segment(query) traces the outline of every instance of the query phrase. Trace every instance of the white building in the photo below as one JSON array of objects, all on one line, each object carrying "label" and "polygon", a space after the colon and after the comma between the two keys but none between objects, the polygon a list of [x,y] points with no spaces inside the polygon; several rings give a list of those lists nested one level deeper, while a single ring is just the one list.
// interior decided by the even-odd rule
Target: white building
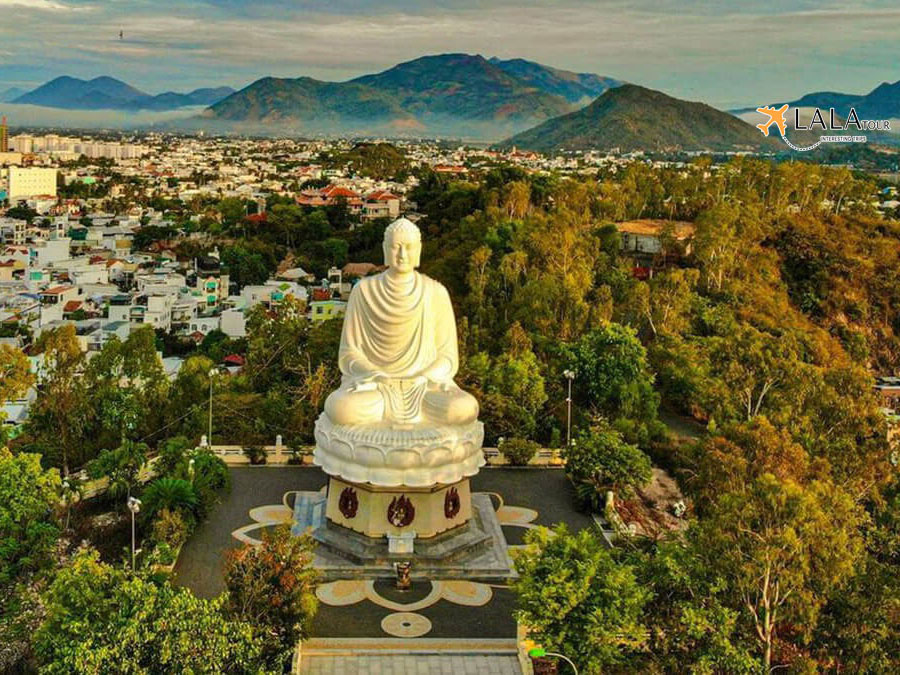
[{"label": "white building", "polygon": [[57,196],[57,170],[53,168],[15,167],[9,167],[8,174],[9,193],[8,198],[11,205],[20,200],[26,199],[40,195]]}]

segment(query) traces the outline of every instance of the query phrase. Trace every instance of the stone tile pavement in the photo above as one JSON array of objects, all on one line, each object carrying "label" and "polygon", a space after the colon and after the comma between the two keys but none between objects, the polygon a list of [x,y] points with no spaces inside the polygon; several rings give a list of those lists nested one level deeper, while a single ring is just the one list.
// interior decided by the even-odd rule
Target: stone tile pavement
[{"label": "stone tile pavement", "polygon": [[305,656],[301,662],[299,673],[306,675],[521,675],[522,671],[516,656],[495,654],[491,655],[473,654],[422,655],[410,654],[370,654],[361,656],[341,655],[315,655]]},{"label": "stone tile pavement", "polygon": [[428,638],[405,639],[397,638],[311,638],[300,645],[293,672],[308,675],[523,675],[517,652],[517,641],[513,639],[450,639]]}]

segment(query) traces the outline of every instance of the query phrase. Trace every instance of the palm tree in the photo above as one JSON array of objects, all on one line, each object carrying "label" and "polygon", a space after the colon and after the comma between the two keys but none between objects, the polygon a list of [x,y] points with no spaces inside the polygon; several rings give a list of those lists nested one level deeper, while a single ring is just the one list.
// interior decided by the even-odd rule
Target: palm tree
[{"label": "palm tree", "polygon": [[197,495],[191,483],[185,480],[173,478],[161,478],[149,483],[142,496],[143,510],[146,518],[151,518],[162,509],[167,509],[173,512],[178,511],[192,513],[199,503]]},{"label": "palm tree", "polygon": [[108,492],[112,497],[117,497],[123,494],[130,498],[132,488],[137,484],[141,470],[147,465],[148,446],[143,443],[138,443],[125,439],[119,447],[113,450],[105,450],[94,460],[88,466],[89,474],[94,478],[108,477],[109,481]]}]

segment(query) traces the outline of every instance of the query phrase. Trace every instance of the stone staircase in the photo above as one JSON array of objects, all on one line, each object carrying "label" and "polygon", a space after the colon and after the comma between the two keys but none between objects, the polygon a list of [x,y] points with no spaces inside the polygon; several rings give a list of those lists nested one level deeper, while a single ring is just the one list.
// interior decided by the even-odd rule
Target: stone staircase
[{"label": "stone staircase", "polygon": [[516,639],[366,638],[313,638],[301,644],[297,651],[292,672],[299,675],[420,675],[425,674],[470,675],[523,675],[524,671],[519,656]]},{"label": "stone staircase", "polygon": [[294,504],[292,533],[298,535],[318,528],[325,521],[326,496],[318,492],[297,492]]}]

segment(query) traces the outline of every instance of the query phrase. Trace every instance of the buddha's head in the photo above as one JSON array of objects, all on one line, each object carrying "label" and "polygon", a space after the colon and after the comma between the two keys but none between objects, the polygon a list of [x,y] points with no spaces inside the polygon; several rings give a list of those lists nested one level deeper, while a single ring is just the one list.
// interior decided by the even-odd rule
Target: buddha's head
[{"label": "buddha's head", "polygon": [[417,225],[402,217],[387,227],[384,236],[383,248],[385,264],[396,273],[405,274],[413,272],[420,265],[421,247],[421,233]]}]

